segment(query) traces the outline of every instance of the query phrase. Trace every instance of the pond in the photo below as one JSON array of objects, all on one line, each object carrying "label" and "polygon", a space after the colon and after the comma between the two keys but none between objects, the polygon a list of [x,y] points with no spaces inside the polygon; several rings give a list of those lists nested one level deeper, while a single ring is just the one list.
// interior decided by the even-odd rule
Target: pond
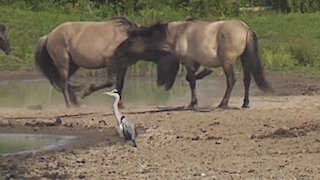
[{"label": "pond", "polygon": [[77,136],[71,136],[53,135],[49,135],[27,134],[15,134],[5,133],[7,134],[0,133],[0,156],[10,155],[14,154],[18,154],[34,152],[49,150],[55,149],[66,145],[71,143],[71,142],[77,138]]},{"label": "pond", "polygon": [[[190,89],[188,84],[184,77],[178,78],[177,79],[173,87],[170,91],[165,91],[164,88],[156,86],[156,77],[150,78],[141,77],[139,78],[134,78],[126,79],[122,97],[124,102],[129,105],[187,105],[190,101]],[[33,105],[39,105],[49,107],[51,106],[64,105],[64,100],[62,94],[53,88],[46,79],[36,79],[32,80],[24,80],[2,81],[0,83],[0,107],[17,108],[24,108]],[[197,81],[197,90],[199,102],[205,105],[209,105],[214,101],[218,103],[222,97],[225,89],[225,82],[224,78],[216,79],[208,76],[205,80]],[[112,98],[102,94],[106,89],[94,93],[79,102],[83,104],[91,106],[97,106],[110,104],[114,101]],[[101,83],[101,80],[91,79],[81,79],[76,82],[82,82],[93,83],[91,82]],[[77,97],[81,96],[81,92],[79,92]],[[241,95],[237,92],[233,94]],[[108,90],[113,90],[110,87]]]}]

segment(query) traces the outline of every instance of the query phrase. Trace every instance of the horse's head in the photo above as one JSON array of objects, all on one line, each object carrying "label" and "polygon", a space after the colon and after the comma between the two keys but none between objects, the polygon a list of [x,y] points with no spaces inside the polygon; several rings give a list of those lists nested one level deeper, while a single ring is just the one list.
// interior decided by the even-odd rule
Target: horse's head
[{"label": "horse's head", "polygon": [[5,55],[9,55],[11,51],[11,49],[9,43],[8,30],[5,26],[0,24],[0,49],[1,49],[7,54]]},{"label": "horse's head", "polygon": [[130,29],[128,32],[128,36],[127,39],[118,46],[116,52],[117,53],[124,56],[129,57],[135,57],[141,59],[152,59],[157,55],[153,52],[157,52],[162,49],[161,48],[161,44],[166,37],[167,31],[167,24],[155,24],[157,25],[149,26],[150,27],[142,26]]},{"label": "horse's head", "polygon": [[157,63],[157,84],[158,86],[162,86],[164,85],[166,90],[170,90],[172,87],[175,81],[177,73],[178,73],[179,69],[180,62],[176,59],[175,59],[168,57],[164,57],[166,58],[159,59],[159,60]]}]

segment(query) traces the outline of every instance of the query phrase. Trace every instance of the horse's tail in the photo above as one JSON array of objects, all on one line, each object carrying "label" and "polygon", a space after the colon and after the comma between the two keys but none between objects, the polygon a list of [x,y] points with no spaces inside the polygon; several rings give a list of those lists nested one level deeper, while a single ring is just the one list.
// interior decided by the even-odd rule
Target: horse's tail
[{"label": "horse's tail", "polygon": [[[61,81],[60,75],[56,66],[54,65],[53,60],[49,54],[47,48],[47,36],[44,36],[40,38],[36,47],[35,54],[35,62],[44,76],[48,79],[51,84],[56,90],[61,91],[62,89],[61,84],[62,86]],[[82,85],[76,85],[69,83],[68,84],[70,90],[74,91],[78,91],[82,89]]]},{"label": "horse's tail", "polygon": [[258,39],[256,34],[252,31],[248,29],[246,47],[244,52],[241,57],[242,61],[243,59],[244,66],[246,66],[249,68],[246,68],[252,75],[257,85],[261,90],[265,92],[268,91],[273,91],[270,83],[266,80],[261,62],[261,60],[259,50]]},{"label": "horse's tail", "polygon": [[50,56],[47,49],[46,45],[47,41],[47,36],[44,36],[40,38],[37,45],[35,53],[35,62],[44,76],[48,79],[53,87],[59,91],[61,91],[60,80],[60,76],[58,70],[54,64],[53,65],[53,60]]}]

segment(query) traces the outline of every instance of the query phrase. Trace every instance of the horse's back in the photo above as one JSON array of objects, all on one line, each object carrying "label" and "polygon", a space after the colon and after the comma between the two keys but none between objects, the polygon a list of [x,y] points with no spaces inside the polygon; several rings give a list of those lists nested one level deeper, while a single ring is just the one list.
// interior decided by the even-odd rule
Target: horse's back
[{"label": "horse's back", "polygon": [[179,34],[176,39],[177,45],[175,50],[184,58],[197,61],[201,64],[210,67],[216,67],[222,65],[223,58],[228,58],[233,59],[243,53],[245,46],[246,37],[247,29],[241,21],[220,21],[214,22],[200,21],[196,20],[191,22],[187,21],[177,27],[180,31],[175,33]]},{"label": "horse's back", "polygon": [[99,68],[106,65],[106,63],[112,55],[114,50],[127,36],[127,28],[128,28],[125,24],[121,24],[116,20],[109,20],[111,21],[99,22],[66,22],[62,24],[55,28],[52,32],[48,34],[48,38],[47,43],[48,50],[53,59],[59,59],[63,58],[68,55],[72,58],[73,62],[79,66],[87,68]]}]

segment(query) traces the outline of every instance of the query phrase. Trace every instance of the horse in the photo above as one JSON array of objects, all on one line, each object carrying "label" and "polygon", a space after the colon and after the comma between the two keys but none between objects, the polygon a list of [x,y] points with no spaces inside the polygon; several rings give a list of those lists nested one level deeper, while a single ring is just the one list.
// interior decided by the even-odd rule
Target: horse
[{"label": "horse", "polygon": [[[117,18],[102,22],[67,22],[60,25],[53,30],[49,34],[39,38],[35,53],[35,63],[53,86],[63,94],[67,107],[78,107],[77,98],[73,92],[80,89],[80,87],[73,85],[69,82],[70,77],[81,67],[89,69],[94,69],[108,67],[108,77],[105,83],[101,84],[91,84],[82,94],[82,99],[94,92],[103,88],[112,87],[115,83],[117,91],[121,94],[123,88],[125,75],[127,68],[137,62],[139,59],[133,59],[128,63],[121,61],[121,57],[114,56],[114,51],[118,45],[126,39],[128,31],[137,25],[124,18]],[[179,68],[179,61],[171,61],[165,58],[160,58],[156,61],[158,69],[158,85],[164,85],[167,91],[172,87],[174,80]],[[198,75],[198,79],[204,77],[207,72]],[[123,107],[122,102],[119,102],[119,107]],[[115,66],[114,63],[121,64],[121,66]],[[114,73],[117,78],[113,78]],[[164,73],[167,78],[163,78]]]},{"label": "horse", "polygon": [[0,25],[0,49],[4,51],[6,55],[9,55],[11,51],[11,48],[9,42],[8,29],[5,25],[1,24]]},{"label": "horse", "polygon": [[[125,18],[117,18],[102,22],[66,22],[58,26],[49,33],[39,39],[35,51],[35,62],[39,69],[55,88],[63,94],[67,107],[77,107],[79,104],[77,98],[74,93],[74,91],[79,90],[79,86],[72,85],[69,81],[70,78],[80,67],[90,69],[104,68],[110,64],[110,60],[116,47],[127,38],[127,31],[136,26],[136,25]],[[111,87],[114,83],[108,78],[105,83],[98,85],[92,84],[83,92],[82,99],[93,92],[106,87]],[[126,68],[117,70],[117,80],[116,87],[119,91],[120,95],[122,90]]]},{"label": "horse", "polygon": [[242,108],[249,108],[249,89],[252,75],[258,87],[263,91],[272,91],[272,85],[266,80],[261,62],[259,50],[258,38],[255,32],[250,29],[244,22],[235,20],[230,20],[211,22],[191,19],[193,20],[178,21],[148,26],[135,27],[129,31],[127,39],[120,44],[114,53],[129,61],[130,58],[137,57],[141,59],[147,58],[152,59],[160,59],[162,54],[165,54],[168,59],[181,62],[187,68],[187,80],[189,81],[191,90],[191,102],[189,107],[194,107],[198,102],[195,91],[196,85],[196,77],[195,73],[199,65],[210,68],[222,67],[226,76],[227,86],[225,93],[218,107],[219,108],[228,108],[229,99],[236,80],[235,76],[234,67],[237,60],[241,59],[244,75],[243,79],[245,91]]}]

